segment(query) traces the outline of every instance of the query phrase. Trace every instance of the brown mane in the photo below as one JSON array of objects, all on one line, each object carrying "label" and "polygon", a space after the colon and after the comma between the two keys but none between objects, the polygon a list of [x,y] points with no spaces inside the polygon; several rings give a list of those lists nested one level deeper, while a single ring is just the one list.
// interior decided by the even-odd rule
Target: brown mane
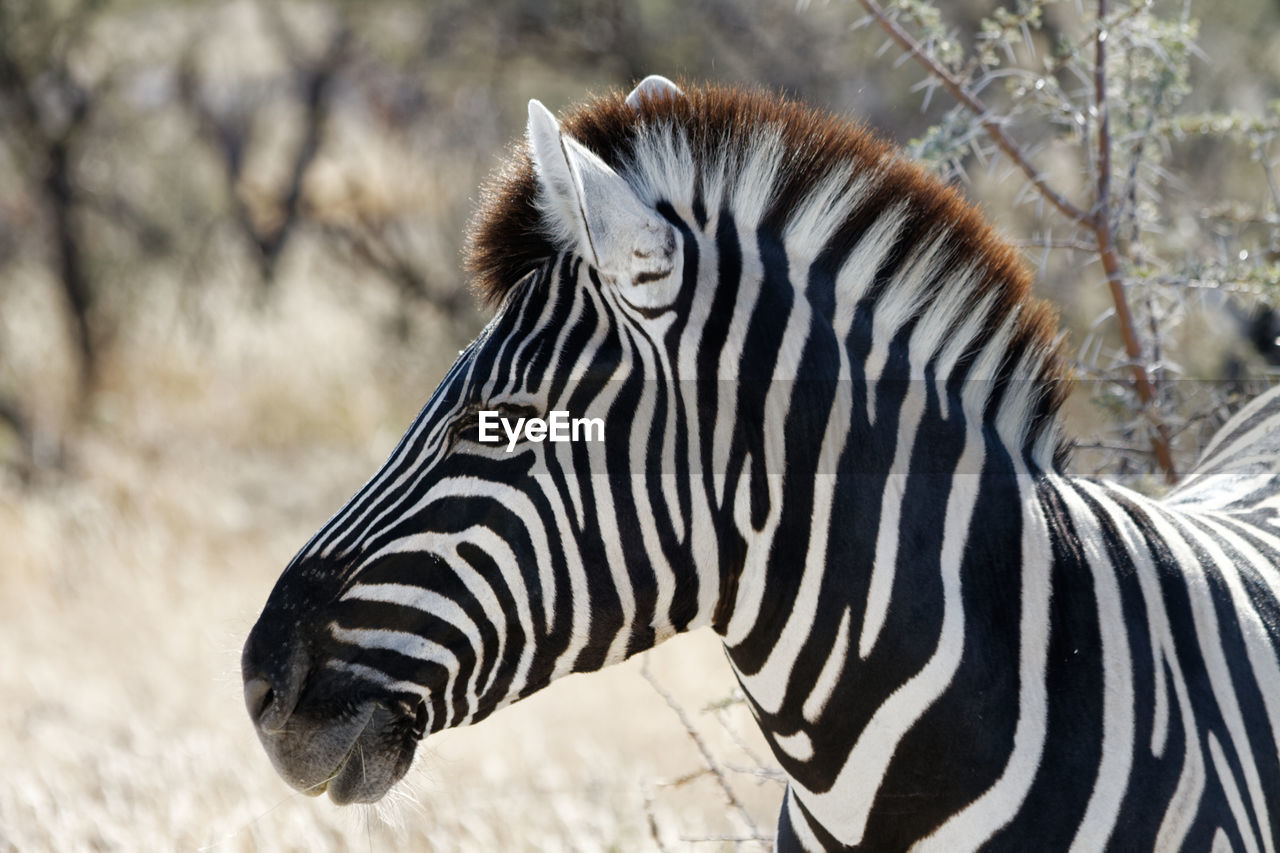
[{"label": "brown mane", "polygon": [[[874,174],[874,186],[852,212],[849,227],[838,230],[832,242],[856,240],[860,227],[896,203],[904,203],[909,213],[901,235],[909,242],[944,233],[953,262],[969,262],[978,273],[972,283],[974,304],[987,295],[996,296],[985,327],[993,332],[1015,308],[1019,310],[1010,346],[1011,354],[1038,353],[1032,364],[1039,391],[1033,406],[1031,440],[1056,412],[1070,388],[1056,338],[1057,314],[1041,301],[1029,297],[1030,276],[1017,253],[958,192],[904,157],[891,145],[845,119],[771,93],[713,85],[693,86],[681,81],[685,98],[644,99],[638,111],[627,105],[621,92],[615,91],[572,108],[561,120],[561,128],[622,174],[633,161],[640,130],[657,126],[687,139],[695,175],[715,162],[741,162],[763,132],[777,133],[787,157],[771,188],[762,223],[782,226],[791,211],[834,172],[851,169],[852,176]],[[537,186],[525,142],[516,142],[505,165],[486,183],[468,234],[466,258],[475,291],[485,304],[496,305],[521,277],[563,248],[553,243],[536,204]]]}]

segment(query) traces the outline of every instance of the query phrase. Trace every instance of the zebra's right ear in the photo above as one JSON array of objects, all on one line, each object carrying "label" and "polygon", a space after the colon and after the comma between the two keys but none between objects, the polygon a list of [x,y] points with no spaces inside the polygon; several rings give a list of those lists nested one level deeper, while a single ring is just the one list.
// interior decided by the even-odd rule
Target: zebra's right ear
[{"label": "zebra's right ear", "polygon": [[674,227],[639,199],[626,181],[602,160],[570,136],[563,134],[554,116],[537,100],[530,100],[527,139],[539,189],[539,205],[551,235],[565,245],[576,247],[602,275],[627,284],[640,284],[665,277],[674,269],[677,244]]}]

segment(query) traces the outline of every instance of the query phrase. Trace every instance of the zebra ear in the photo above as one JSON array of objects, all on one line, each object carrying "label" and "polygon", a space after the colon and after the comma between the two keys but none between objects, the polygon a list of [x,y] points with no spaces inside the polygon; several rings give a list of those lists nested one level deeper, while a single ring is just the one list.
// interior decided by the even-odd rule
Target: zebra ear
[{"label": "zebra ear", "polygon": [[562,133],[556,119],[539,101],[529,101],[528,143],[539,187],[539,201],[544,218],[558,240],[576,246],[603,275],[636,285],[670,275],[675,263],[676,239],[674,228],[654,210],[643,203],[621,176],[577,141]]},{"label": "zebra ear", "polygon": [[683,91],[670,80],[660,75],[649,75],[640,82],[625,99],[627,105],[638,112],[644,99],[657,100],[666,98],[675,99],[682,99],[684,95]]}]

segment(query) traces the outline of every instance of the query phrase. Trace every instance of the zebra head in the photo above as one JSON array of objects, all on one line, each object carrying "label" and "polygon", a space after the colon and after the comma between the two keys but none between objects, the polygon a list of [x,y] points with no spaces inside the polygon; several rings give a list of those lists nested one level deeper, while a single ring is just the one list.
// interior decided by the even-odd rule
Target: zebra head
[{"label": "zebra head", "polygon": [[[501,268],[501,301],[493,321],[460,356],[382,469],[297,555],[279,579],[244,647],[242,665],[248,711],[273,765],[290,785],[314,795],[327,791],[335,802],[376,801],[404,775],[424,734],[474,721],[572,671],[598,669],[695,623],[716,590],[699,591],[693,575],[652,559],[688,528],[685,518],[640,519],[637,510],[660,485],[633,477],[632,456],[675,452],[663,444],[677,415],[668,385],[674,371],[666,339],[671,305],[693,286],[684,244],[692,238],[667,207],[645,198],[612,167],[561,128],[544,106],[531,100],[521,176],[535,187],[537,228],[506,242],[507,256],[478,261],[479,268]],[[650,77],[621,104],[637,113],[657,100],[684,96],[670,81]],[[684,537],[666,554],[672,564],[689,564]]]}]

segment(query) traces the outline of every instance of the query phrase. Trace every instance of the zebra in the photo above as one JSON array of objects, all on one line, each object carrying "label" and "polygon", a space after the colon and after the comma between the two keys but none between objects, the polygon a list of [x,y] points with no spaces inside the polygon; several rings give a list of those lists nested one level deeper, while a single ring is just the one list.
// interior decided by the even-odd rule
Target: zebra
[{"label": "zebra", "polygon": [[[1054,312],[1031,296],[1024,264],[962,197],[862,126],[770,93],[652,78],[555,115],[531,100],[525,141],[487,185],[469,235],[468,262],[479,298],[496,309],[492,321],[456,361],[382,468],[303,547],[278,580],[243,648],[245,703],[267,755],[288,784],[339,803],[376,801],[404,775],[424,735],[477,721],[568,673],[597,670],[703,625],[717,631],[749,706],[788,780],[777,828],[777,850],[1276,850],[1280,804],[1280,388],[1258,398],[1224,425],[1182,484],[1160,500],[1065,472],[1070,444],[1058,415],[1070,382]],[[481,417],[526,420],[558,411],[604,421],[603,441],[549,442],[527,433],[510,445],[482,440]]]}]

